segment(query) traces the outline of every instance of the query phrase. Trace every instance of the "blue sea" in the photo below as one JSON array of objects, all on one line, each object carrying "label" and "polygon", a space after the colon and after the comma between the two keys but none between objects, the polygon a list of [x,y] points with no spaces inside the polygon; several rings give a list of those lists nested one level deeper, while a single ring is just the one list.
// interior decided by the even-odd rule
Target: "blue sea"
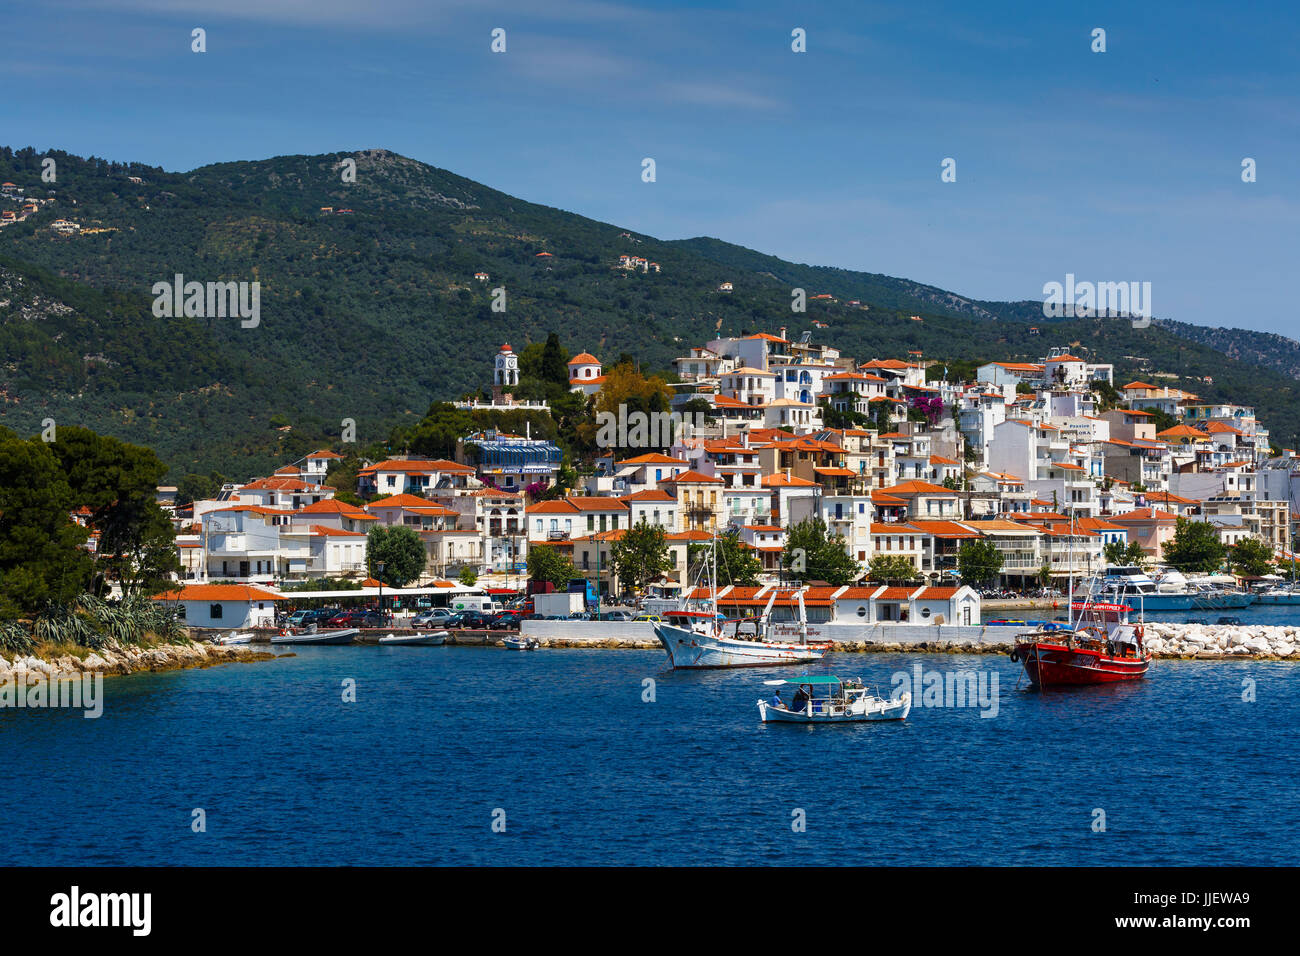
[{"label": "blue sea", "polygon": [[[998,679],[997,715],[983,718],[977,707],[914,707],[907,722],[811,727],[760,724],[755,703],[774,671],[671,672],[659,651],[308,647],[275,661],[105,680],[104,716],[86,720],[76,711],[0,710],[0,862],[9,865],[661,864],[1138,865],[1300,863],[1300,826],[1297,669],[1278,663],[1157,662],[1144,683],[1041,693],[1016,684],[1021,670],[1004,656],[840,654],[815,669],[890,687],[893,672],[973,670]],[[206,832],[193,832],[194,809],[203,810]],[[345,681],[355,681],[356,702],[343,701]]]}]

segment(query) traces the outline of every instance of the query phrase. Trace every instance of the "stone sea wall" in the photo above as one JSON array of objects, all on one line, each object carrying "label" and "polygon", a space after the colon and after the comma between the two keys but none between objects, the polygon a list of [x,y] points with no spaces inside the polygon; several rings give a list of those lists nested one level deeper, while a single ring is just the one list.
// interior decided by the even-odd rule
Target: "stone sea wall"
[{"label": "stone sea wall", "polygon": [[[1144,627],[1144,641],[1154,657],[1178,659],[1255,659],[1300,661],[1300,626],[1279,626],[1257,625],[1236,627],[1164,623],[1147,623]],[[1009,653],[1014,645],[1008,633],[1006,640],[972,639],[933,639],[907,642],[858,640],[833,641],[833,651],[843,653],[940,653],[991,654]],[[659,649],[659,642],[627,637],[569,636],[539,637],[541,646],[547,648]],[[454,636],[450,643],[500,644],[499,638],[494,634],[481,638],[457,641]]]},{"label": "stone sea wall", "polygon": [[71,654],[53,655],[46,657],[19,655],[8,658],[0,655],[0,685],[16,679],[24,672],[29,683],[40,676],[56,680],[91,673],[118,675],[211,666],[233,662],[268,660],[277,655],[243,646],[218,646],[200,643],[187,644],[165,644],[149,647],[124,647],[110,646],[81,658]]}]

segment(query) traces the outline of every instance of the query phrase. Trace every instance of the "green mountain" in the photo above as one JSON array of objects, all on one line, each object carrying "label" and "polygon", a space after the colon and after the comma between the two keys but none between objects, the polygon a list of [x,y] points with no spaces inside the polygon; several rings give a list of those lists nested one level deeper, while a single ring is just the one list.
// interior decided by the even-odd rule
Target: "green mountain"
[{"label": "green mountain", "polygon": [[[899,356],[911,350],[951,361],[1037,359],[1050,346],[1064,343],[1116,364],[1119,377],[1168,372],[1202,397],[1252,403],[1281,437],[1300,431],[1294,377],[1196,338],[1171,324],[1136,330],[1120,320],[1048,322],[1035,302],[979,302],[905,279],[791,263],[714,239],[666,241],[516,198],[453,174],[383,150],[219,164],[182,173],[61,153],[0,149],[0,178],[47,202],[25,220],[0,229],[0,424],[31,434],[48,418],[153,446],[177,473],[218,471],[237,478],[259,473],[338,437],[344,419],[353,419],[361,445],[385,441],[394,426],[416,422],[433,400],[459,397],[490,385],[492,356],[506,340],[517,350],[557,330],[566,348],[612,359],[625,352],[661,370],[688,346],[721,335],[814,328],[817,337],[861,358]],[[260,323],[245,329],[237,318],[155,318],[153,286],[178,274],[190,282],[260,282]],[[791,287],[835,299],[809,299],[806,315],[791,313]],[[621,254],[658,262],[659,272],[619,269]],[[82,234],[63,237],[49,228],[60,217],[80,222]],[[56,182],[42,182],[42,160],[55,159]],[[493,311],[493,289],[505,288],[506,312]]]}]

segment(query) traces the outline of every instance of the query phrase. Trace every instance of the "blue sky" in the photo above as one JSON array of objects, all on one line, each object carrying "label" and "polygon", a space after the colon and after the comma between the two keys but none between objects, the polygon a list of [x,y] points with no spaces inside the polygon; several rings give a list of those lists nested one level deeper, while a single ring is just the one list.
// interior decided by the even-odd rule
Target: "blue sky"
[{"label": "blue sky", "polygon": [[[526,198],[665,238],[710,235],[794,260],[899,275],[984,299],[1040,298],[1049,280],[1150,281],[1156,316],[1296,334],[1290,285],[1300,243],[1299,7],[1284,4],[1122,3],[714,3],[482,0],[48,0],[7,7],[0,71],[0,141],[185,169],[216,161],[383,146]],[[206,28],[208,52],[190,53],[190,29]],[[940,163],[949,156],[957,161],[957,182],[940,182]],[[1242,158],[1257,160],[1258,182],[1241,182]],[[656,159],[657,182],[641,182],[641,158]],[[807,30],[807,53],[790,51],[793,28]],[[492,54],[490,33],[505,28],[508,52]],[[1092,53],[1092,29],[1106,29],[1106,53]]]}]

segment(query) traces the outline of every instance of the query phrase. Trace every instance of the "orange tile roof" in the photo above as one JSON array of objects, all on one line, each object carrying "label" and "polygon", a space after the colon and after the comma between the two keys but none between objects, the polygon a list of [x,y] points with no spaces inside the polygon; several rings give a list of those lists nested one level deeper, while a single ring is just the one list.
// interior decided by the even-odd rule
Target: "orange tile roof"
[{"label": "orange tile roof", "polygon": [[788,476],[783,472],[764,476],[761,482],[764,487],[815,487],[819,483],[797,476]]},{"label": "orange tile roof", "polygon": [[371,509],[378,508],[395,508],[427,507],[432,504],[430,500],[406,493],[401,493],[372,501],[368,503],[367,508]]},{"label": "orange tile roof", "polygon": [[648,453],[616,463],[616,467],[628,465],[661,464],[674,464],[685,465],[689,463],[686,460],[680,459],[657,453]]},{"label": "orange tile roof", "polygon": [[676,497],[661,489],[648,489],[628,495],[621,496],[619,500],[630,503],[631,502],[657,501],[670,502],[676,502]]},{"label": "orange tile roof", "polygon": [[213,601],[217,602],[230,601],[268,601],[283,600],[287,598],[258,587],[239,584],[199,584],[186,586],[178,590],[169,591],[153,596],[153,600],[164,601]]},{"label": "orange tile roof", "polygon": [[886,494],[898,497],[903,497],[921,494],[938,494],[956,496],[958,492],[933,483],[917,480],[909,480],[881,490]]},{"label": "orange tile roof", "polygon": [[684,484],[709,483],[724,484],[723,479],[714,476],[710,476],[694,470],[688,470],[675,476],[661,480],[660,484]]},{"label": "orange tile roof", "polygon": [[475,470],[469,466],[446,460],[433,460],[415,459],[413,460],[387,460],[360,470],[358,474],[367,476],[382,472],[394,472],[424,474],[429,473],[441,473],[472,474]]},{"label": "orange tile roof", "polygon": [[311,525],[309,528],[309,533],[314,535],[329,536],[367,537],[364,532],[347,531],[323,525]]},{"label": "orange tile roof", "polygon": [[371,515],[356,507],[333,498],[319,501],[299,509],[293,514],[338,514],[356,520],[378,520],[377,516]]}]

